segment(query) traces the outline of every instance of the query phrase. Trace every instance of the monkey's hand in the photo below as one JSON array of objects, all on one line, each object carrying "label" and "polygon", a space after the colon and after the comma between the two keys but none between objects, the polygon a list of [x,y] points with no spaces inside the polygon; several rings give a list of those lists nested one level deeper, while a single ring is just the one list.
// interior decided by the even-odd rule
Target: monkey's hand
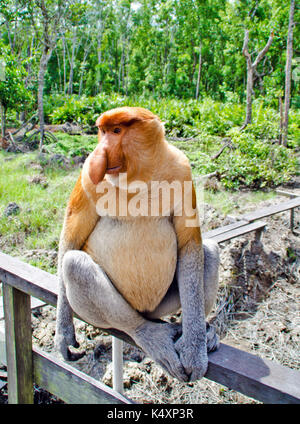
[{"label": "monkey's hand", "polygon": [[182,337],[176,342],[175,347],[185,371],[189,376],[189,381],[194,381],[202,378],[205,374],[208,366],[207,347],[207,340],[205,316],[204,293],[203,273],[204,265],[204,261],[203,250],[200,244],[190,240],[180,251],[177,266],[177,278],[182,309]]},{"label": "monkey's hand", "polygon": [[91,154],[90,158],[89,167],[89,176],[92,182],[96,185],[103,180],[104,177],[107,169],[107,151],[105,147],[100,143]]},{"label": "monkey's hand", "polygon": [[207,350],[206,343],[197,343],[197,339],[189,342],[185,339],[184,335],[182,335],[175,344],[175,348],[179,356],[186,373],[189,377],[189,381],[195,381],[202,378],[205,374],[207,370],[208,363]]}]

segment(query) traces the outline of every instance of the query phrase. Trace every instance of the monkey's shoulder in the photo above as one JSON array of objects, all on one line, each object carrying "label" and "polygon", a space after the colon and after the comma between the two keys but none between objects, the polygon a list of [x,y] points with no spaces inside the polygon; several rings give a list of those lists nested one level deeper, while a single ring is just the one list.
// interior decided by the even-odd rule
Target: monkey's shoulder
[{"label": "monkey's shoulder", "polygon": [[166,171],[168,175],[168,179],[176,179],[180,181],[188,180],[192,178],[190,162],[185,153],[173,145],[168,144],[168,168]]}]

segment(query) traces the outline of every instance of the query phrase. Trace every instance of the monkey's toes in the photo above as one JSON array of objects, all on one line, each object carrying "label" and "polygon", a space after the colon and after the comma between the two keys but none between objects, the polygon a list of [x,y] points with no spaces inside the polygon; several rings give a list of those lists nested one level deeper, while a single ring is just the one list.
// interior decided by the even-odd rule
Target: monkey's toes
[{"label": "monkey's toes", "polygon": [[85,356],[86,352],[85,351],[81,352],[73,352],[68,349],[67,352],[67,358],[68,356],[67,360],[70,361],[76,361],[80,359],[84,356]]},{"label": "monkey's toes", "polygon": [[211,352],[217,350],[219,347],[220,343],[219,336],[217,335],[215,327],[207,322],[206,325],[207,345],[207,352]]}]

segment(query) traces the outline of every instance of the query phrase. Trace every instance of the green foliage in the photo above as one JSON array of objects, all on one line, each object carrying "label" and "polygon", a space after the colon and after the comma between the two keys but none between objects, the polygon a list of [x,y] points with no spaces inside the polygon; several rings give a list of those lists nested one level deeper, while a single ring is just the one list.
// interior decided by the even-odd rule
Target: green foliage
[{"label": "green foliage", "polygon": [[222,181],[227,188],[236,189],[241,185],[256,188],[262,188],[268,186],[275,186],[283,183],[289,180],[296,171],[297,167],[296,157],[292,154],[290,150],[284,147],[266,142],[263,142],[256,138],[254,134],[232,130],[230,135],[232,136],[232,141],[235,148],[227,155],[226,160],[219,158],[218,163],[220,166],[220,173],[224,172],[224,176],[222,177]]},{"label": "green foliage", "polygon": [[[49,121],[54,124],[69,122],[75,122],[82,125],[95,126],[96,119],[100,114],[106,110],[125,104],[126,102],[125,98],[117,94],[112,94],[108,95],[100,94],[95,97],[89,97],[83,96],[81,97],[75,96],[66,97],[62,105],[55,108],[51,111],[48,104],[47,112],[49,116]],[[57,96],[57,101],[60,99]]]},{"label": "green foliage", "polygon": [[[228,101],[224,103],[208,98],[198,101],[192,99],[186,100],[180,100],[172,98],[156,98],[152,96],[134,96],[128,97],[115,94],[106,94],[102,93],[94,97],[79,96],[74,95],[69,97],[55,96],[46,101],[46,107],[48,122],[54,124],[62,124],[66,122],[75,122],[93,127],[98,116],[105,111],[119,106],[140,106],[149,109],[160,117],[164,123],[167,134],[179,137],[188,137],[196,134],[223,135],[228,135],[228,131],[235,127],[241,126],[244,120],[245,107],[239,103],[233,93],[228,93]],[[274,140],[278,137],[279,123],[279,115],[277,111],[265,105],[264,100],[260,98],[253,102],[253,123],[247,127],[246,131],[264,140]],[[290,140],[299,139],[300,123],[300,112],[292,109],[290,113]]]},{"label": "green foliage", "polygon": [[32,99],[30,92],[25,88],[24,81],[26,74],[25,68],[18,60],[14,55],[10,53],[8,48],[0,41],[0,64],[1,68],[0,87],[0,102],[4,109],[12,108],[16,111],[20,111],[24,106],[24,105],[29,103]]},{"label": "green foliage", "polygon": [[[228,95],[229,102],[223,103],[207,98],[200,102],[194,100],[182,101],[175,99],[156,99],[152,97],[128,97],[117,95],[109,95],[101,94],[94,98],[73,96],[66,98],[63,104],[53,109],[49,114],[50,122],[59,124],[69,120],[94,127],[94,123],[99,115],[106,110],[124,105],[146,107],[159,116],[164,123],[168,137],[194,137],[195,140],[173,142],[188,155],[195,174],[206,174],[217,170],[225,187],[232,189],[237,189],[241,186],[256,188],[271,187],[288,181],[297,170],[296,158],[291,149],[278,145],[279,125],[279,115],[277,111],[265,105],[262,99],[257,99],[253,104],[253,122],[242,133],[239,129],[244,119],[244,106],[236,102],[236,97]],[[85,154],[93,150],[96,141],[94,137],[71,137],[61,134],[56,145],[51,145],[52,152],[66,155],[70,157]],[[295,147],[300,141],[300,112],[292,110],[290,114],[289,137],[289,147]],[[221,138],[231,138],[233,149],[226,148],[217,160],[210,159],[222,147]],[[61,99],[56,99],[56,104],[61,104]]]},{"label": "green foliage", "polygon": [[[201,55],[201,67],[199,93],[200,98],[210,97],[216,100],[227,101],[232,93],[243,103],[245,96],[246,63],[242,51],[245,27],[250,31],[249,51],[253,53],[253,59],[265,44],[273,28],[274,39],[265,59],[258,66],[257,71],[262,77],[254,80],[254,97],[263,96],[270,106],[277,107],[278,92],[283,90],[286,47],[290,1],[272,0],[241,0],[237,1],[219,0],[202,1],[188,0],[144,0],[140,1],[102,0],[66,0],[65,5],[68,11],[64,16],[63,30],[59,32],[56,45],[50,60],[46,77],[45,94],[73,92],[80,95],[93,96],[103,92],[130,95],[143,95],[147,93],[153,96],[187,98],[195,98],[199,69],[199,60]],[[34,4],[41,3],[25,0],[1,0],[0,5],[2,24],[0,29],[2,41],[21,61],[30,59],[32,63],[38,61],[43,44],[36,35],[42,27],[42,16],[36,11],[31,19],[30,11],[34,12]],[[296,47],[299,43],[300,25],[294,25],[294,47],[293,76],[297,75],[298,64]],[[38,66],[31,66],[28,86],[33,93],[36,89]],[[297,78],[292,77],[292,105],[299,105],[298,85]],[[62,2],[47,0],[44,5],[51,16]],[[300,21],[300,8],[295,8],[295,23]],[[74,72],[70,79],[71,68]]]},{"label": "green foliage", "polygon": [[58,142],[49,144],[49,143],[45,145],[45,149],[50,153],[56,154],[60,154],[70,158],[77,156],[86,156],[92,151],[93,151],[97,142],[97,137],[92,135],[90,136],[70,136],[64,133],[56,133],[56,137],[58,140]]}]

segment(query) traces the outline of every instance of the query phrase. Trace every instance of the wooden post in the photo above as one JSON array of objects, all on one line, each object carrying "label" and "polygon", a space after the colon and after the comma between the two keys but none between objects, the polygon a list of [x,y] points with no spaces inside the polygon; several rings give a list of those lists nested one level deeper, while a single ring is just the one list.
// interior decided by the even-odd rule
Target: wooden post
[{"label": "wooden post", "polygon": [[123,341],[116,337],[112,337],[112,351],[113,373],[113,389],[115,390],[121,394],[123,394]]},{"label": "wooden post", "polygon": [[300,233],[294,229],[295,223],[294,208],[290,209],[290,228],[293,234],[297,236],[300,236]]},{"label": "wooden post", "polygon": [[31,308],[30,305],[30,296],[6,284],[3,284],[3,296],[5,321],[6,356],[7,360],[8,380],[8,401],[12,404],[33,404],[33,377],[32,354]]},{"label": "wooden post", "polygon": [[255,231],[255,242],[259,242],[261,239],[262,233],[265,229],[264,227],[262,228],[260,228]]}]

